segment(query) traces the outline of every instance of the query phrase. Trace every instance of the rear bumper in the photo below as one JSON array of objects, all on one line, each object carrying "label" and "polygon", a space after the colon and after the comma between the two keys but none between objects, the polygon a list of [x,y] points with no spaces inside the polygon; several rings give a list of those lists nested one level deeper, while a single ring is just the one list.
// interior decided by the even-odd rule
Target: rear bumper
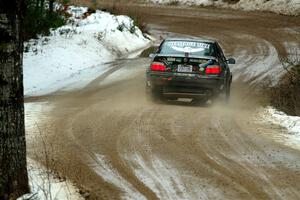
[{"label": "rear bumper", "polygon": [[219,94],[223,89],[225,84],[225,80],[223,77],[213,76],[203,76],[196,74],[169,73],[153,72],[147,72],[147,85],[153,88],[157,87],[161,88],[163,94],[166,96],[186,97],[193,98],[207,96],[213,96]]}]

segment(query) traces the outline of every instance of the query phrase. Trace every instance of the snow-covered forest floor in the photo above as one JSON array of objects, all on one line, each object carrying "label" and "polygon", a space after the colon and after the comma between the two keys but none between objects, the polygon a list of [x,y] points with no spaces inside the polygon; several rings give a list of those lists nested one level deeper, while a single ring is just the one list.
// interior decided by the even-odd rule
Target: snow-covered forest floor
[{"label": "snow-covered forest floor", "polygon": [[74,184],[67,180],[62,180],[58,178],[55,174],[48,169],[41,165],[37,162],[31,159],[27,159],[28,177],[31,190],[31,193],[25,195],[17,199],[20,200],[76,200],[83,200],[84,198],[79,194],[80,192],[78,188]]}]

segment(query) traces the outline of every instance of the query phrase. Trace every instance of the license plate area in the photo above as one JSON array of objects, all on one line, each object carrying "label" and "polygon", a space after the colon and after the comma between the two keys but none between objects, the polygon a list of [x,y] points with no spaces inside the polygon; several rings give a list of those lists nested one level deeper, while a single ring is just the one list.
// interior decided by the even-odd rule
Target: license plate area
[{"label": "license plate area", "polygon": [[187,73],[191,73],[193,70],[193,66],[191,65],[178,65],[177,70],[177,72]]}]

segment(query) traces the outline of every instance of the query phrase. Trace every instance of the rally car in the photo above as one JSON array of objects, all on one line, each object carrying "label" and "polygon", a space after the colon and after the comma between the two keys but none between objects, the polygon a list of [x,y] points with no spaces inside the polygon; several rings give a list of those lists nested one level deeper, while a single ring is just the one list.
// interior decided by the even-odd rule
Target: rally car
[{"label": "rally car", "polygon": [[146,91],[155,99],[163,99],[176,100],[179,98],[189,98],[196,102],[205,102],[208,100],[213,100],[218,97],[222,96],[225,100],[229,100],[232,77],[228,64],[235,64],[235,60],[232,58],[226,59],[220,46],[217,41],[211,40],[177,38],[176,38],[168,38],[162,42],[155,53],[150,55],[151,59],[151,63],[146,72]]}]

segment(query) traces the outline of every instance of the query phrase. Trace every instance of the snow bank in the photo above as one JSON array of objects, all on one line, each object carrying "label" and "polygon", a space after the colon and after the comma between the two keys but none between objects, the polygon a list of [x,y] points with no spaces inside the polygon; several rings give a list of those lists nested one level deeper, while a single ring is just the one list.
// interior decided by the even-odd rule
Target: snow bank
[{"label": "snow bank", "polygon": [[213,0],[148,0],[148,2],[150,2],[162,4],[172,4],[176,5],[174,4],[189,5],[200,5],[204,6],[213,5]]},{"label": "snow bank", "polygon": [[31,193],[18,198],[18,200],[24,200],[28,199],[37,200],[49,200],[47,199],[56,200],[65,200],[69,199],[76,200],[83,200],[84,198],[79,195],[78,189],[68,181],[60,180],[56,179],[52,173],[47,171],[44,167],[40,165],[36,162],[28,158],[28,172],[29,182],[31,190]]},{"label": "snow bank", "polygon": [[240,9],[248,11],[257,11],[255,10],[262,11],[270,11],[278,14],[293,15],[299,15],[300,13],[300,0],[268,0],[270,1],[262,0],[241,0],[236,4],[232,5],[226,4],[223,6],[235,9]]},{"label": "snow bank", "polygon": [[273,124],[280,126],[286,129],[288,131],[284,131],[279,134],[274,136],[274,139],[279,142],[282,142],[287,145],[297,149],[300,149],[300,117],[294,116],[289,116],[282,112],[278,111],[272,107],[267,107],[267,108],[259,110],[259,115],[262,120],[264,123]]},{"label": "snow bank", "polygon": [[229,8],[250,11],[267,11],[274,12],[279,14],[292,15],[300,15],[300,0],[239,0],[239,2],[232,4],[227,3],[222,0],[148,0],[148,1],[156,3],[169,4],[176,2],[177,3],[187,5],[209,6],[213,6],[225,8]]},{"label": "snow bank", "polygon": [[149,45],[149,40],[145,38],[139,28],[135,26],[133,20],[126,16],[118,16],[112,15],[106,12],[98,11],[86,17],[83,17],[88,8],[82,7],[70,7],[68,11],[71,15],[66,25],[51,31],[50,36],[38,38],[25,43],[24,62],[24,88],[26,96],[33,96],[42,95],[64,89],[72,89],[84,86],[90,81],[106,71],[109,66],[104,64],[121,57],[130,57],[130,53],[143,49]]},{"label": "snow bank", "polygon": [[265,112],[264,113],[265,118],[268,122],[279,125],[285,128],[286,128],[289,133],[294,135],[298,135],[298,136],[300,140],[300,117],[296,116],[292,116],[286,115],[286,114],[271,107],[267,107]]}]

